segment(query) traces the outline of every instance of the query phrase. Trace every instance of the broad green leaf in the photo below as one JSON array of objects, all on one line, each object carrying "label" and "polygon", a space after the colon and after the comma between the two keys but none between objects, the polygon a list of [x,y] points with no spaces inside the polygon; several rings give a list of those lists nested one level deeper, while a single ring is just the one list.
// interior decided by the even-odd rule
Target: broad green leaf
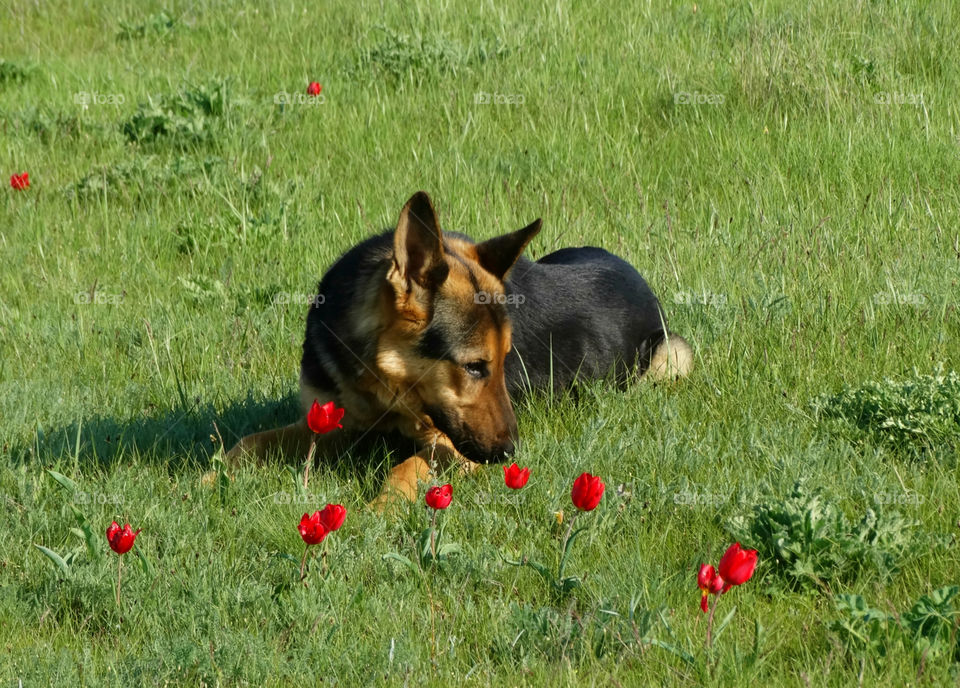
[{"label": "broad green leaf", "polygon": [[69,576],[70,572],[69,566],[63,558],[55,552],[41,545],[34,544],[34,546],[49,559],[60,568],[64,575]]},{"label": "broad green leaf", "polygon": [[394,560],[406,566],[415,574],[419,574],[419,571],[412,561],[407,557],[395,552],[390,552],[382,556],[382,560]]},{"label": "broad green leaf", "polygon": [[47,472],[59,485],[72,494],[78,492],[78,485],[73,480],[62,474],[51,469],[47,469]]}]

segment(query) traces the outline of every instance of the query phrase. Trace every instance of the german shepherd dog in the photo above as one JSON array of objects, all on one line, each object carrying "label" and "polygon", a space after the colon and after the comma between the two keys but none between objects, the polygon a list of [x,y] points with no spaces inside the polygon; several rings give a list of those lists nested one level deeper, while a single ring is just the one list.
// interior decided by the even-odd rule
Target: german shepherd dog
[{"label": "german shepherd dog", "polygon": [[[518,428],[510,397],[526,392],[568,389],[578,380],[612,377],[619,385],[640,377],[667,379],[686,375],[692,367],[692,350],[682,338],[669,333],[659,301],[632,265],[600,248],[564,248],[533,262],[520,255],[541,228],[541,220],[508,234],[477,243],[462,234],[442,232],[428,194],[418,191],[403,208],[395,229],[365,240],[342,255],[319,282],[319,295],[308,311],[300,377],[301,420],[285,427],[244,437],[227,455],[228,462],[246,454],[261,457],[277,449],[289,456],[304,456],[312,434],[304,419],[314,400],[334,402],[345,409],[344,432],[398,432],[414,441],[417,453],[391,469],[379,506],[399,495],[414,501],[420,480],[429,479],[431,456],[440,467],[456,464],[469,471],[481,464],[503,461],[515,451]],[[327,434],[317,437],[320,456]]]}]

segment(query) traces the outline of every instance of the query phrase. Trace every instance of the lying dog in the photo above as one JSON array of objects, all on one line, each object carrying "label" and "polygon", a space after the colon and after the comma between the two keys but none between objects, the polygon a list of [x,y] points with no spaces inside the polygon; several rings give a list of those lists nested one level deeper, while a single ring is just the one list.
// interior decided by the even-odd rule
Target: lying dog
[{"label": "lying dog", "polygon": [[345,407],[344,431],[398,431],[416,442],[417,454],[391,469],[381,503],[396,493],[415,500],[418,481],[429,477],[431,455],[443,466],[455,461],[465,468],[503,460],[514,452],[518,429],[510,397],[526,391],[569,389],[577,380],[611,377],[622,385],[634,377],[671,378],[686,375],[692,367],[692,350],[681,337],[669,334],[657,299],[639,273],[623,260],[599,248],[566,248],[532,262],[520,256],[541,227],[540,220],[512,233],[478,243],[461,234],[442,233],[428,195],[418,191],[402,209],[396,229],[365,240],[345,253],[321,279],[318,297],[308,312],[300,376],[301,420],[285,427],[244,437],[227,455],[228,462],[246,453],[261,457],[278,447],[287,455],[304,456],[312,436],[304,417],[315,399]]}]

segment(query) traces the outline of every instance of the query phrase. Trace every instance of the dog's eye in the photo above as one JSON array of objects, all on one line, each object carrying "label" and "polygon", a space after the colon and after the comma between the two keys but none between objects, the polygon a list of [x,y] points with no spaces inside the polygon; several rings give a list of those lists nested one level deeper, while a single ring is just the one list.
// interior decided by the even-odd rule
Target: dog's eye
[{"label": "dog's eye", "polygon": [[489,374],[489,373],[486,361],[478,360],[463,365],[463,367],[471,377],[478,379],[486,378]]}]

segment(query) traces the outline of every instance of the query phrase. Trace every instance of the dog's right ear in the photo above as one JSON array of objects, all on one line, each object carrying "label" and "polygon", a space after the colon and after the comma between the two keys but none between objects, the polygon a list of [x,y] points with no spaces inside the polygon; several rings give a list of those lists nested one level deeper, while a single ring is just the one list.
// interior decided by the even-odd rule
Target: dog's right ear
[{"label": "dog's right ear", "polygon": [[413,195],[402,209],[394,235],[394,246],[393,265],[388,274],[388,280],[393,285],[401,308],[414,308],[419,311],[424,311],[429,302],[429,293],[438,288],[446,279],[449,269],[444,256],[441,230],[429,196],[422,190]]},{"label": "dog's right ear", "polygon": [[521,229],[508,234],[493,238],[476,245],[478,260],[481,266],[500,280],[504,280],[506,275],[517,261],[527,245],[541,229],[541,219],[537,219],[529,225]]}]

